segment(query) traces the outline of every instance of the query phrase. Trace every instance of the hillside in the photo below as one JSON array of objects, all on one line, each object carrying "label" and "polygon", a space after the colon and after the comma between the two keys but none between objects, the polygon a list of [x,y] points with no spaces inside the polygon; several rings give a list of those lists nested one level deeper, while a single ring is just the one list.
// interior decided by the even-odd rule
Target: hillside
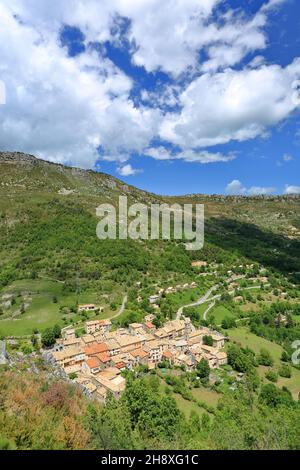
[{"label": "hillside", "polygon": [[[1,366],[0,448],[43,449],[290,449],[299,448],[299,409],[300,369],[292,361],[292,344],[300,335],[299,279],[300,271],[300,197],[235,197],[192,195],[176,197],[163,197],[142,191],[106,174],[62,166],[17,153],[0,153],[0,338],[6,339],[8,358],[6,365]],[[77,336],[82,337],[86,320],[110,318],[115,328],[144,320],[146,314],[155,314],[154,325],[161,326],[168,320],[183,315],[190,317],[195,327],[208,326],[224,334],[229,340],[226,346],[228,364],[210,371],[208,377],[165,363],[150,373],[142,365],[133,375],[126,370],[126,390],[119,401],[109,400],[105,405],[89,400],[71,384],[58,380],[50,365],[44,363],[40,348],[47,333],[73,324]],[[203,203],[205,207],[205,247],[199,252],[187,252],[182,241],[99,240],[96,236],[96,208],[101,202],[117,203],[119,195],[127,195],[130,202]],[[100,312],[79,312],[78,304],[92,303],[102,308]],[[162,291],[155,307],[148,298]]]},{"label": "hillside", "polygon": [[[209,263],[223,263],[224,272],[234,264],[254,262],[289,278],[294,282],[298,280],[300,268],[299,232],[296,227],[300,227],[300,197],[259,197],[251,198],[195,195],[175,198],[164,198],[142,191],[106,174],[72,168],[39,160],[32,156],[16,153],[0,153],[0,274],[1,316],[0,331],[12,334],[30,334],[33,328],[44,328],[56,322],[68,322],[78,303],[93,302],[104,306],[104,316],[111,316],[117,312],[127,291],[134,299],[137,283],[141,283],[140,294],[145,299],[160,284],[188,282],[195,279],[195,274],[190,261],[201,258]],[[119,195],[127,195],[130,202],[205,203],[206,222],[205,247],[201,252],[187,252],[180,241],[99,241],[95,234],[97,222],[95,209],[102,202],[116,203]],[[143,314],[143,309],[136,305],[132,307],[138,317]],[[200,289],[205,290],[207,282],[202,278],[198,278]]]}]

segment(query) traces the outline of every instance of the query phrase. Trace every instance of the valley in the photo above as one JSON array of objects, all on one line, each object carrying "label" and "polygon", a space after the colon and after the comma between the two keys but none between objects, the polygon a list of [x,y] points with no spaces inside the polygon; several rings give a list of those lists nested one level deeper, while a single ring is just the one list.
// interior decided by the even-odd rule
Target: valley
[{"label": "valley", "polygon": [[[234,197],[195,195],[172,197],[162,197],[131,187],[108,175],[51,164],[23,154],[0,154],[0,336],[5,348],[0,384],[5,393],[5,409],[0,412],[0,427],[6,426],[8,445],[26,448],[42,445],[18,414],[8,415],[12,398],[26,389],[19,408],[28,407],[34,381],[44,392],[35,401],[46,399],[43,420],[65,419],[72,405],[72,426],[79,426],[78,417],[84,415],[85,426],[80,422],[80,430],[86,447],[117,448],[165,448],[175,445],[179,448],[277,448],[268,432],[268,421],[279,432],[279,421],[288,429],[288,441],[281,435],[278,446],[288,448],[299,446],[299,435],[290,429],[299,418],[300,368],[292,362],[293,344],[300,336],[300,241],[298,232],[300,225],[300,196]],[[120,371],[126,383],[122,396],[100,401],[90,396],[84,388],[76,389],[76,373],[61,377],[41,358],[71,329],[79,342],[84,340],[87,322],[111,321],[112,334],[130,329],[134,324],[143,324],[149,315],[158,332],[171,322],[189,318],[195,329],[217,332],[226,338],[225,349],[229,362],[216,368],[189,367],[159,359],[154,369],[144,364]],[[157,203],[203,203],[205,207],[205,246],[199,252],[187,252],[181,240],[99,240],[96,236],[96,207],[103,202],[116,203],[120,195],[127,195],[130,202]],[[92,415],[105,422],[110,430],[104,437],[94,423],[88,403],[93,407]],[[23,442],[14,427],[16,422],[31,435],[29,442]],[[66,446],[67,435],[60,441],[52,424],[53,448]],[[48,401],[59,399],[64,403],[58,413]],[[58,386],[60,392],[50,399],[47,392]],[[121,420],[127,431],[122,435],[116,432]],[[142,443],[135,437],[138,429],[143,435]],[[146,416],[141,412],[145,402],[148,407]],[[68,393],[76,395],[68,404]],[[78,441],[72,440],[71,447],[76,448]],[[237,436],[236,427],[245,430]],[[95,306],[85,311],[84,305]],[[240,415],[233,414],[238,407]]]}]

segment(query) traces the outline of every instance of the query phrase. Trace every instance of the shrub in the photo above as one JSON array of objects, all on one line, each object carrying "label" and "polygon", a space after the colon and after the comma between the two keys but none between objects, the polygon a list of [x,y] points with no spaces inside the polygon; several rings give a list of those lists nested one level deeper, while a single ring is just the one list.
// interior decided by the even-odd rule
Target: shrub
[{"label": "shrub", "polygon": [[289,366],[287,365],[282,365],[279,370],[278,372],[281,377],[286,378],[291,378],[292,374],[292,372]]},{"label": "shrub", "polygon": [[267,349],[261,349],[258,357],[258,361],[260,365],[267,366],[273,366],[274,362],[274,361],[271,355]]},{"label": "shrub", "polygon": [[281,361],[285,362],[289,362],[290,358],[289,359],[289,354],[285,351],[283,351],[281,357]]},{"label": "shrub", "polygon": [[70,380],[74,380],[78,377],[76,373],[74,372],[72,373],[70,373],[69,376]]},{"label": "shrub", "polygon": [[222,321],[222,325],[221,323],[222,328],[226,330],[227,329],[236,328],[236,322],[234,318],[230,317],[225,317]]},{"label": "shrub", "polygon": [[268,371],[265,375],[266,378],[271,382],[276,383],[278,380],[278,375],[275,371],[269,370],[271,371]]},{"label": "shrub", "polygon": [[24,354],[27,355],[31,354],[33,352],[32,348],[28,345],[23,345],[21,349]]}]

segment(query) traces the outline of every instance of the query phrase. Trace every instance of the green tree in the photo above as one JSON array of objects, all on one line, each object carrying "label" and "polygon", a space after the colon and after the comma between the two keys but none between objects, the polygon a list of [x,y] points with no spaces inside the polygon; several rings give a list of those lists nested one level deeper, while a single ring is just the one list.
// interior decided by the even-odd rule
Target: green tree
[{"label": "green tree", "polygon": [[232,366],[237,371],[242,373],[246,373],[250,371],[255,365],[254,354],[250,349],[243,349],[236,345],[230,345],[228,349],[228,364]]},{"label": "green tree", "polygon": [[57,323],[53,328],[53,332],[55,339],[57,339],[61,337],[61,328]]},{"label": "green tree", "polygon": [[43,347],[49,348],[53,346],[55,344],[56,340],[55,335],[53,331],[53,329],[48,328],[42,333],[42,337],[41,339]]},{"label": "green tree", "polygon": [[203,344],[208,345],[206,346],[211,346],[212,348],[213,344],[213,340],[212,336],[208,335],[204,335],[206,336],[203,336]]},{"label": "green tree", "polygon": [[205,359],[203,357],[197,365],[197,375],[202,379],[208,379],[210,374],[210,369],[208,361]]},{"label": "green tree", "polygon": [[268,384],[262,386],[259,398],[260,402],[264,403],[270,407],[276,407],[280,405],[293,406],[294,402],[290,392],[286,389],[281,390],[272,384]]},{"label": "green tree", "polygon": [[222,324],[221,325],[223,329],[227,329],[236,328],[236,322],[234,318],[232,317],[226,317],[222,320]]}]

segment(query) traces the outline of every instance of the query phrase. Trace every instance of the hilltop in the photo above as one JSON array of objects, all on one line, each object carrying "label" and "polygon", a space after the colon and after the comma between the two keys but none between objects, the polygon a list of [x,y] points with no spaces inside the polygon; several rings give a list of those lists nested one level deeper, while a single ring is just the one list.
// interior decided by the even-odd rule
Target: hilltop
[{"label": "hilltop", "polygon": [[272,196],[235,196],[192,194],[180,196],[162,196],[147,192],[130,185],[110,175],[96,171],[70,167],[61,164],[49,162],[20,152],[0,152],[0,195],[12,198],[22,194],[47,196],[54,195],[62,198],[67,197],[72,200],[90,203],[102,201],[115,201],[121,195],[127,195],[131,201],[150,203],[200,203],[205,204],[207,217],[226,217],[255,223],[288,234],[295,229],[300,230],[299,214],[300,210],[300,196],[296,195]]}]

